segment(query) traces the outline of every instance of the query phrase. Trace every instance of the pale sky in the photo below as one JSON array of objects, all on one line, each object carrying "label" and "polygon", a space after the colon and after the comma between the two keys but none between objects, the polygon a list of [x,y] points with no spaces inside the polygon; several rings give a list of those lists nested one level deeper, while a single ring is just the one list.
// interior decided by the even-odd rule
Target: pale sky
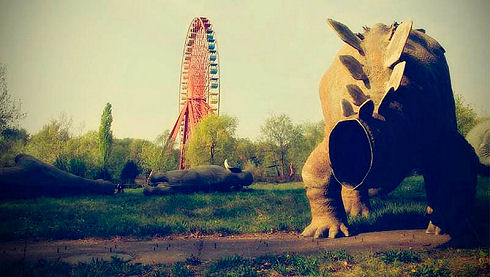
[{"label": "pale sky", "polygon": [[63,112],[73,117],[75,127],[83,124],[86,131],[98,128],[101,113],[106,102],[113,104],[113,131],[117,138],[130,137],[152,139],[173,126],[178,114],[178,93],[182,50],[188,26],[194,17],[204,16],[209,18],[215,29],[221,65],[221,112],[239,118],[238,136],[256,138],[265,119],[272,114],[286,113],[297,123],[322,120],[318,89],[318,84],[322,74],[329,67],[342,43],[325,22],[329,17],[348,25],[355,32],[361,31],[363,25],[371,26],[379,22],[387,24],[412,17],[415,28],[423,28],[445,48],[454,91],[461,94],[482,115],[490,115],[490,9],[488,0],[397,1],[393,0],[327,1],[231,1],[157,1],[153,0],[131,1],[70,0],[54,1],[0,0],[0,62],[8,66],[9,93],[22,101],[22,108],[28,115],[20,124],[32,133]]}]

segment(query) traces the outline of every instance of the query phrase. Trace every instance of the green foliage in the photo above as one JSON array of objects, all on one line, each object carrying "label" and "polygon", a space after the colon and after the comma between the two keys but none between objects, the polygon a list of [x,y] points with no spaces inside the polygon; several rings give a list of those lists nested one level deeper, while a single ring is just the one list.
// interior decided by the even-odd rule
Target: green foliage
[{"label": "green foliage", "polygon": [[100,179],[109,181],[113,181],[113,177],[111,173],[109,171],[107,167],[99,167],[96,171],[94,179]]},{"label": "green foliage", "polygon": [[274,271],[279,273],[283,276],[307,276],[318,275],[318,258],[313,256],[299,255],[292,253],[286,253],[279,255],[267,255],[249,259],[238,256],[226,257],[210,264],[205,276],[259,276],[259,273],[264,273],[267,271]]},{"label": "green foliage", "polygon": [[233,256],[231,257],[226,257],[219,260],[210,264],[209,268],[205,275],[210,277],[215,276],[231,277],[240,276],[246,277],[258,276],[257,272],[251,268],[251,264],[250,260],[239,256]]},{"label": "green foliage", "polygon": [[192,256],[186,258],[186,262],[185,263],[189,265],[196,266],[200,265],[202,263],[200,259],[198,259],[200,258],[193,255],[190,255]]},{"label": "green foliage", "polygon": [[416,277],[447,277],[451,276],[451,272],[447,267],[443,266],[436,266],[432,265],[422,264],[413,272],[409,276]]},{"label": "green foliage", "polygon": [[460,94],[456,94],[455,97],[456,114],[458,131],[465,137],[469,131],[478,123],[480,119],[479,119],[478,115],[470,105],[466,103],[462,95]]},{"label": "green foliage", "polygon": [[140,172],[137,165],[134,161],[130,160],[128,160],[125,164],[122,170],[121,169],[120,178],[122,183],[134,183],[135,179]]},{"label": "green foliage", "polygon": [[189,266],[182,262],[178,262],[174,264],[171,271],[172,271],[172,276],[187,277],[189,277],[194,276],[194,272],[191,270]]},{"label": "green foliage", "polygon": [[288,172],[288,155],[291,155],[291,150],[294,146],[298,146],[303,139],[301,128],[293,124],[290,118],[284,114],[279,115],[273,115],[266,119],[265,123],[261,128],[261,132],[266,143],[268,152],[271,156],[271,163],[279,166],[280,170],[280,176],[285,176]]},{"label": "green foliage", "polygon": [[200,121],[193,130],[191,139],[187,142],[186,161],[191,167],[199,165],[207,165],[211,164],[222,165],[225,159],[227,159],[232,163],[237,163],[236,153],[235,155],[236,143],[235,132],[238,124],[236,118],[225,115],[220,116],[213,114],[209,114]]},{"label": "green foliage", "polygon": [[14,160],[15,156],[21,153],[27,143],[29,137],[25,129],[8,128],[3,130],[0,134],[0,167],[9,166],[14,166]]},{"label": "green foliage", "polygon": [[56,167],[62,170],[73,174],[82,177],[86,177],[87,169],[87,167],[84,160],[83,159],[79,157],[75,157],[71,158],[66,154],[62,154],[58,156],[53,164]]},{"label": "green foliage", "polygon": [[418,253],[414,251],[402,250],[388,250],[390,251],[378,252],[374,255],[378,257],[384,262],[387,263],[401,262],[404,263],[417,263],[421,262],[421,259]]},{"label": "green foliage", "polygon": [[[324,125],[323,121],[315,123],[307,123],[295,125],[287,115],[273,115],[267,119],[261,128],[262,136],[262,141],[256,144],[260,154],[261,153],[263,161],[261,167],[268,170],[269,179],[276,174],[281,179],[295,178],[299,179],[303,165],[310,154],[318,144],[324,137]],[[289,176],[292,172],[296,176]],[[293,172],[290,170],[292,165]]]},{"label": "green foliage", "polygon": [[111,154],[113,138],[112,133],[111,127],[113,118],[112,117],[112,107],[110,103],[107,103],[102,113],[98,136],[99,136],[98,143],[100,158],[100,162],[102,167],[106,168]]},{"label": "green foliage", "polygon": [[146,141],[148,140],[137,139],[133,140],[129,148],[130,148],[129,159],[134,160],[142,170],[148,173],[151,171],[165,171],[177,169],[178,163],[179,151],[173,148],[173,142],[167,142],[170,133],[167,129],[165,132],[157,137],[154,142]]},{"label": "green foliage", "polygon": [[90,237],[134,236],[143,237],[157,235],[161,236],[178,233],[228,234],[262,232],[274,230],[299,231],[307,224],[309,209],[302,185],[298,184],[286,190],[272,190],[253,189],[236,193],[188,194],[149,197],[142,195],[142,189],[126,189],[124,194],[116,196],[94,196],[55,198],[43,198],[27,200],[3,201],[0,205],[0,221],[4,222],[0,227],[0,238],[50,238],[57,239],[68,238],[72,239]]},{"label": "green foliage", "polygon": [[344,250],[323,250],[318,253],[319,257],[322,261],[329,262],[347,261],[347,262],[351,263],[354,261],[354,257],[348,253]]},{"label": "green foliage", "polygon": [[79,176],[93,179],[97,173],[99,169],[98,162],[98,133],[95,131],[90,131],[84,134],[74,137],[72,136],[70,140],[66,143],[66,147],[65,151],[63,155],[69,163],[70,160],[76,160],[76,162],[80,167],[75,168],[68,170],[71,172],[79,172],[77,175],[83,171],[83,167],[85,167],[85,173]]},{"label": "green foliage", "polygon": [[7,76],[7,69],[4,64],[0,64],[0,133],[3,133],[4,130],[10,128],[14,128],[17,121],[25,116],[25,114],[21,112],[20,106],[20,102],[12,98],[8,91]]},{"label": "green foliage", "polygon": [[[80,262],[76,265],[58,261],[50,261],[42,259],[38,261],[0,261],[0,276],[142,276],[146,277],[153,276],[312,276],[432,276],[438,277],[451,276],[488,276],[489,271],[488,266],[489,257],[487,253],[481,256],[476,253],[479,249],[460,250],[448,249],[436,249],[428,252],[424,251],[418,252],[423,262],[391,263],[387,264],[381,261],[370,251],[363,250],[350,253],[343,251],[324,250],[308,254],[290,253],[285,253],[277,255],[266,255],[253,258],[247,258],[235,255],[203,263],[196,263],[196,258],[187,258],[184,262],[180,261],[172,264],[158,264],[146,265],[122,259],[117,256],[113,256],[110,261],[93,259],[89,262]],[[333,256],[339,259],[325,259],[325,252],[329,252],[328,257]],[[340,256],[349,257],[348,259],[340,258]]]},{"label": "green foliage", "polygon": [[[201,233],[206,234],[229,234],[267,232],[280,230],[289,231],[301,231],[310,221],[310,210],[302,183],[271,184],[267,183],[252,184],[249,190],[231,193],[193,194],[179,194],[164,196],[147,197],[142,194],[142,189],[127,189],[126,193],[116,196],[102,196],[54,198],[43,198],[26,200],[2,201],[0,205],[0,238],[5,239],[41,238],[52,239],[75,239],[89,237],[102,237],[125,236],[145,237],[157,235]],[[398,188],[383,199],[373,198],[371,218],[367,219],[359,217],[349,219],[351,233],[399,229],[425,228],[428,220],[424,215],[426,203],[422,178],[418,176],[406,179]],[[475,229],[479,232],[481,240],[488,237],[488,178],[480,178],[477,190],[477,198],[474,214]]]},{"label": "green foliage", "polygon": [[59,156],[66,152],[68,143],[71,137],[70,130],[72,122],[67,116],[62,114],[58,120],[51,120],[48,124],[44,125],[40,131],[32,136],[26,145],[25,152],[49,164],[53,164],[57,158]]}]

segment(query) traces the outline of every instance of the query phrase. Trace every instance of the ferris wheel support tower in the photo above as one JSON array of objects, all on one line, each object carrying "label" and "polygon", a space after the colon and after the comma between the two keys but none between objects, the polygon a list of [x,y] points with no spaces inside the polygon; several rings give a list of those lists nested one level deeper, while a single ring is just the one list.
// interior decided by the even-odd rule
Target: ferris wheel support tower
[{"label": "ferris wheel support tower", "polygon": [[181,68],[179,95],[179,116],[170,133],[169,141],[175,141],[179,135],[180,141],[180,149],[179,168],[182,169],[188,168],[185,158],[186,144],[192,135],[192,131],[196,125],[202,118],[210,113],[219,114],[220,104],[220,77],[219,58],[214,31],[210,22],[206,17],[197,17],[192,20],[187,33],[184,46]]}]

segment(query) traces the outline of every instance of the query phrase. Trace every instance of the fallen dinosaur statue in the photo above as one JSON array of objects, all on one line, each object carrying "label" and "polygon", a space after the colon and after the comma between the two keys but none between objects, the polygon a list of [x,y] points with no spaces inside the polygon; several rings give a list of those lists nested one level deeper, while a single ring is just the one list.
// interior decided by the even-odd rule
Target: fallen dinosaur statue
[{"label": "fallen dinosaur statue", "polygon": [[51,165],[45,163],[29,155],[24,154],[20,154],[15,157],[15,167],[8,167],[0,168],[0,198],[4,199],[7,198],[30,198],[44,196],[54,196],[52,197],[83,195],[112,195],[115,191],[115,185],[108,181],[86,179],[63,171]]},{"label": "fallen dinosaur statue", "polygon": [[243,186],[247,186],[253,183],[253,177],[251,173],[237,168],[229,167],[225,159],[224,167],[212,165],[199,166],[184,170],[174,170],[160,173],[150,174],[148,180],[148,184],[144,188],[144,195],[163,195],[175,193],[212,192],[217,191],[225,191],[240,190]]},{"label": "fallen dinosaur statue", "polygon": [[349,232],[346,222],[346,214],[369,216],[369,190],[386,193],[390,192],[414,169],[419,169],[423,174],[427,195],[430,222],[427,232],[432,233],[446,232],[455,237],[464,236],[474,200],[479,162],[474,150],[457,130],[454,98],[444,49],[421,29],[412,29],[412,21],[408,20],[400,24],[395,23],[389,26],[377,24],[370,28],[364,27],[363,33],[354,34],[348,27],[329,18],[328,23],[345,43],[321,79],[319,92],[326,127],[324,139],[310,155],[303,168],[302,175],[310,205],[312,218],[311,223],[303,231],[303,235],[317,238],[327,233],[330,238],[334,238],[341,232],[348,237]]}]

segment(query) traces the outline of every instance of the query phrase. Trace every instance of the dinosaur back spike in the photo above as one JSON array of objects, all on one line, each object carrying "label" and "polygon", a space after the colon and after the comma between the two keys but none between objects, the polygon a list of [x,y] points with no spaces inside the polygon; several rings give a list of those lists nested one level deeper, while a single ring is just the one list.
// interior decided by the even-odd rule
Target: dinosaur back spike
[{"label": "dinosaur back spike", "polygon": [[342,105],[342,110],[344,117],[348,117],[355,114],[355,113],[351,104],[348,100],[344,99],[343,98],[341,103]]},{"label": "dinosaur back spike", "polygon": [[344,42],[348,44],[357,50],[362,55],[364,55],[364,52],[361,46],[361,42],[358,36],[357,36],[345,25],[332,19],[328,19],[328,23],[332,28]]},{"label": "dinosaur back spike", "polygon": [[364,119],[366,119],[371,118],[374,110],[374,103],[372,100],[368,100],[363,104],[362,104],[359,110],[359,118]]},{"label": "dinosaur back spike", "polygon": [[388,91],[392,88],[393,88],[395,92],[398,88],[400,84],[404,73],[406,62],[404,61],[399,63],[398,63],[395,65],[393,70],[390,76],[386,89],[386,91]]},{"label": "dinosaur back spike", "polygon": [[398,26],[389,43],[386,50],[384,66],[387,67],[391,67],[400,58],[412,28],[412,20],[410,19],[405,21]]},{"label": "dinosaur back spike", "polygon": [[340,55],[339,58],[342,63],[349,71],[354,79],[359,80],[367,81],[369,79],[368,78],[362,67],[362,64],[356,59],[352,56],[348,55]]},{"label": "dinosaur back spike", "polygon": [[352,97],[353,101],[353,103],[357,106],[359,106],[366,101],[369,97],[370,96],[365,95],[362,90],[358,86],[353,84],[350,84],[346,86],[346,87],[350,96]]}]

